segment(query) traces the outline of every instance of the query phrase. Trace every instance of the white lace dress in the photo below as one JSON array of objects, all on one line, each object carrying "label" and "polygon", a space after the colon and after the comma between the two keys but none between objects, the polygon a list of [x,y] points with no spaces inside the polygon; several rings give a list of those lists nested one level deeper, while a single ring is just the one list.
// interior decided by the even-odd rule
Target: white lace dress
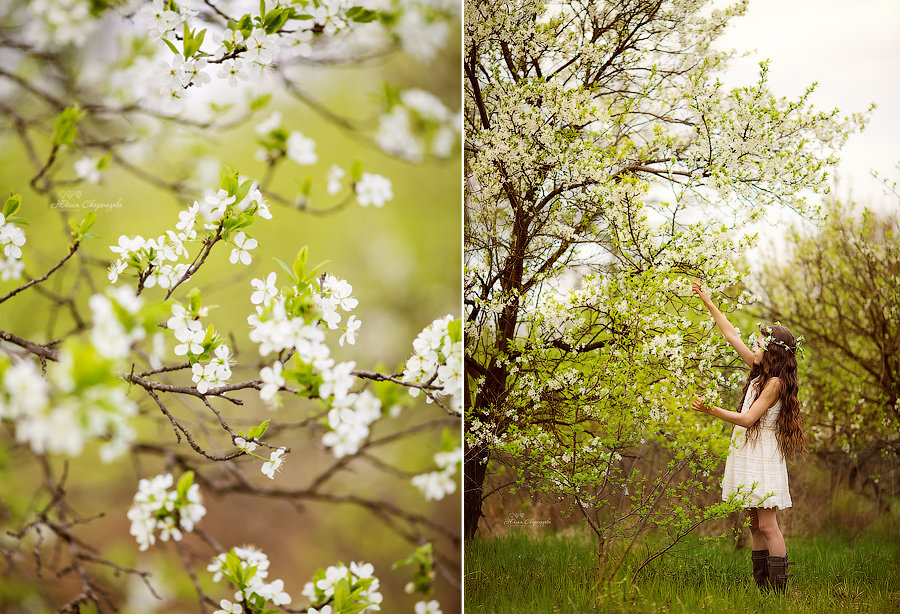
[{"label": "white lace dress", "polygon": [[[762,415],[758,436],[755,441],[745,441],[746,428],[738,426],[734,427],[731,439],[731,450],[727,459],[722,484],[722,499],[727,500],[731,494],[738,492],[749,494],[745,507],[751,508],[759,507],[784,509],[792,506],[789,490],[786,463],[776,440],[775,427],[781,404],[779,400]],[[740,413],[747,412],[758,395],[758,381],[754,380],[748,389]]]}]

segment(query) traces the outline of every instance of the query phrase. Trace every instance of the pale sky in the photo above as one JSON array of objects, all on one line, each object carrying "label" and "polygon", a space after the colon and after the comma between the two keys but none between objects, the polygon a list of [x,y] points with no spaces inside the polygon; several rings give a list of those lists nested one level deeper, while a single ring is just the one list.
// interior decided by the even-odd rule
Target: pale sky
[{"label": "pale sky", "polygon": [[[836,194],[844,198],[850,188],[856,200],[867,200],[873,208],[897,205],[897,199],[885,197],[881,184],[869,175],[871,169],[900,181],[900,172],[894,168],[900,160],[900,2],[892,0],[751,0],[745,16],[733,18],[731,27],[721,40],[721,47],[754,52],[748,58],[736,58],[733,68],[723,80],[729,86],[755,83],[760,60],[770,59],[770,87],[775,95],[796,98],[812,81],[819,84],[812,99],[817,108],[830,110],[837,106],[844,115],[864,111],[873,101],[877,105],[864,132],[852,136],[841,153],[842,162],[838,170],[841,182]],[[722,7],[729,2],[717,2]]]}]

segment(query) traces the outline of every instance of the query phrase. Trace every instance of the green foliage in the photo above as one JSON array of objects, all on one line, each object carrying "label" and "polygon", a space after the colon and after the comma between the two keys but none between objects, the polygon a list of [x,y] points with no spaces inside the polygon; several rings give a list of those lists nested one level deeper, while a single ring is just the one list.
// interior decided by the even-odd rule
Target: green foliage
[{"label": "green foliage", "polygon": [[378,19],[379,13],[377,11],[358,6],[354,6],[346,10],[346,17],[351,20],[360,23],[366,23],[374,21]]},{"label": "green foliage", "polygon": [[87,111],[81,110],[77,104],[66,108],[57,116],[54,126],[52,137],[52,143],[56,146],[74,146],[74,141],[78,133],[77,122],[84,117]]},{"label": "green foliage", "polygon": [[93,210],[89,210],[82,221],[78,223],[71,219],[69,220],[69,224],[72,231],[73,243],[79,243],[86,239],[99,237],[99,235],[87,232],[96,223],[96,214]]},{"label": "green foliage", "polygon": [[391,569],[396,569],[402,566],[411,565],[415,567],[413,582],[414,591],[428,595],[432,594],[433,590],[431,584],[435,575],[433,568],[434,564],[432,546],[430,542],[424,544],[418,548],[410,556],[403,560],[394,563]]}]

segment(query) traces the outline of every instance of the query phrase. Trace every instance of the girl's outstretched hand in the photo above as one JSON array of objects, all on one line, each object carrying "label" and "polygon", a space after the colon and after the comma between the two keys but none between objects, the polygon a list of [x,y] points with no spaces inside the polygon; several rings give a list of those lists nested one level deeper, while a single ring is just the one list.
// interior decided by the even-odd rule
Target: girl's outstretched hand
[{"label": "girl's outstretched hand", "polygon": [[691,404],[691,408],[696,411],[703,413],[708,413],[708,407],[704,404],[703,397],[695,396],[694,400]]},{"label": "girl's outstretched hand", "polygon": [[692,290],[705,304],[711,300],[709,294],[702,289],[701,285],[697,282],[692,282]]}]

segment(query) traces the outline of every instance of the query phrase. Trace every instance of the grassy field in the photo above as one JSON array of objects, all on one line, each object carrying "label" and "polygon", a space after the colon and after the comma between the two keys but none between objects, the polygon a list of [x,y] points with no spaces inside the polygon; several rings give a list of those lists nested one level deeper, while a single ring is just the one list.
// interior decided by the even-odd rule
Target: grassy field
[{"label": "grassy field", "polygon": [[717,612],[742,613],[769,611],[784,613],[863,612],[871,613],[900,612],[900,538],[875,531],[860,536],[830,535],[788,538],[788,555],[799,564],[791,566],[792,578],[785,596],[759,593],[751,576],[750,549],[736,550],[733,541],[725,539],[707,543],[682,553],[679,558],[664,557],[644,568],[633,584],[629,580],[638,561],[637,555],[626,561],[619,580],[603,588],[597,585],[596,543],[586,535],[564,535],[546,531],[533,536],[524,531],[496,538],[470,540],[465,546],[465,613],[570,613],[657,612],[678,613]]}]

